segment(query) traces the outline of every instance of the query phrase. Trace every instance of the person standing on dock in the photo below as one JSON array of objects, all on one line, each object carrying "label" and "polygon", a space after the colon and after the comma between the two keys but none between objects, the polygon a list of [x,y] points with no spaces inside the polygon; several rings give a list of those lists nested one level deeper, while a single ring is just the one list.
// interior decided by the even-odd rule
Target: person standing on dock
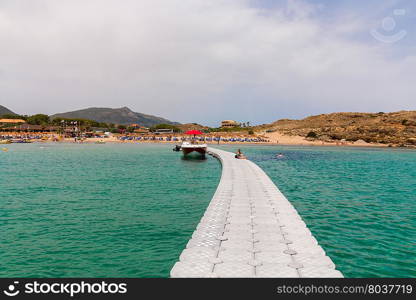
[{"label": "person standing on dock", "polygon": [[240,149],[238,149],[237,154],[236,152],[235,158],[240,159],[247,159],[247,157],[242,153]]}]

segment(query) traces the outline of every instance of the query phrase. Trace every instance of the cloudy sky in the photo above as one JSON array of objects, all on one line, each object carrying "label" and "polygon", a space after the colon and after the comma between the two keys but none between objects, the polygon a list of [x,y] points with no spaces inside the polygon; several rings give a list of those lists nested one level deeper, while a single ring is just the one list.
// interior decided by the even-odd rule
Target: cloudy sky
[{"label": "cloudy sky", "polygon": [[301,118],[308,115],[338,111],[378,111],[416,110],[416,1],[384,0],[359,1],[307,0],[48,0],[0,0],[0,104],[22,114],[46,113],[50,114],[93,106],[102,107],[129,107],[135,111],[158,115],[180,122],[196,122],[212,125],[223,119],[234,119],[259,124],[282,118]]}]

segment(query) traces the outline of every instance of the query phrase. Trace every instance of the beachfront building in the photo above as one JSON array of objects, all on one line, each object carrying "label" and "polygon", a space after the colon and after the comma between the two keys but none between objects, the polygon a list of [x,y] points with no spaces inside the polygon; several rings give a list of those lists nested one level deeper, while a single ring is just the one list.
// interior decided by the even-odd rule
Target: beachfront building
[{"label": "beachfront building", "polygon": [[158,134],[170,134],[174,133],[173,129],[158,129],[153,133]]},{"label": "beachfront building", "polygon": [[92,133],[104,133],[108,131],[108,128],[100,127],[93,127],[90,129]]},{"label": "beachfront building", "polygon": [[240,126],[240,123],[237,122],[233,120],[223,120],[221,123],[221,127],[225,128],[236,127]]},{"label": "beachfront building", "polygon": [[134,133],[141,134],[147,134],[149,133],[149,129],[147,128],[146,128],[142,127],[144,128],[139,128],[134,130]]},{"label": "beachfront building", "polygon": [[129,128],[133,128],[133,132],[137,134],[148,134],[149,132],[149,128],[145,127],[135,123],[128,125]]},{"label": "beachfront building", "polygon": [[22,119],[0,119],[0,125],[4,125],[17,124],[22,124],[26,123],[26,121]]},{"label": "beachfront building", "polygon": [[58,126],[50,126],[36,125],[27,124],[23,124],[19,125],[0,128],[1,131],[18,132],[39,132],[37,133],[44,132],[56,132],[60,129],[59,128]]}]

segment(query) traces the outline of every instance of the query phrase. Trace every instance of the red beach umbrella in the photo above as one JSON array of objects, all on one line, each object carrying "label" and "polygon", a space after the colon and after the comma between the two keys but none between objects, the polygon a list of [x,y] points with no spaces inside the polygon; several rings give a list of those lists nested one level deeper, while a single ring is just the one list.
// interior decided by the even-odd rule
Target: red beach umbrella
[{"label": "red beach umbrella", "polygon": [[197,130],[188,130],[190,131],[186,131],[185,134],[192,135],[198,135],[203,134],[201,131]]}]

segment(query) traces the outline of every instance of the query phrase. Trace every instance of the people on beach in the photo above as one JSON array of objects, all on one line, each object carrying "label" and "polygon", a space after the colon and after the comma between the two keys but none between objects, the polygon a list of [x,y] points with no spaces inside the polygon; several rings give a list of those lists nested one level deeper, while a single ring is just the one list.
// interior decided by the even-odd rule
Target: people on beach
[{"label": "people on beach", "polygon": [[[176,143],[182,141],[190,141],[193,137],[184,136],[181,134],[165,136],[161,135],[147,135],[125,134],[116,134],[106,135],[103,133],[97,133],[86,135],[79,135],[73,136],[55,133],[45,132],[0,132],[0,144],[8,142],[8,141],[21,140],[37,142],[72,142],[76,143],[85,142],[90,142],[94,143],[101,140],[109,142],[169,142]],[[196,137],[195,141],[199,142],[216,144],[241,143],[270,143],[270,140],[260,136],[234,134],[225,134],[223,135],[211,135]]]}]

